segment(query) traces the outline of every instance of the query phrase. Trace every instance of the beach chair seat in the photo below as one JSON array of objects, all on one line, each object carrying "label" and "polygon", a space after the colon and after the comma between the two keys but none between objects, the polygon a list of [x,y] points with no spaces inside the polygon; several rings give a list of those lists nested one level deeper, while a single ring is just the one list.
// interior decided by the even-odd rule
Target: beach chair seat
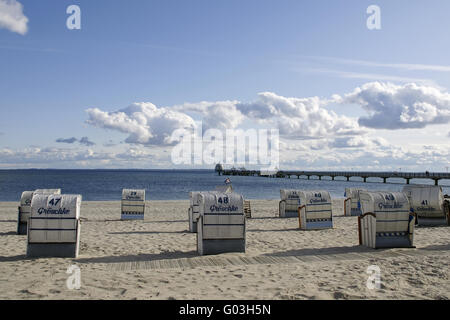
[{"label": "beach chair seat", "polygon": [[145,189],[122,189],[121,210],[121,220],[143,220],[145,212]]},{"label": "beach chair seat", "polygon": [[199,193],[200,200],[199,213],[197,217],[197,250],[200,255],[217,254],[231,252],[245,252],[246,239],[245,236],[245,217],[243,208],[244,204],[244,200],[241,195],[234,193],[209,192],[209,193]]},{"label": "beach chair seat", "polygon": [[297,193],[299,195],[300,203],[297,214],[299,221],[299,228],[305,230],[326,229],[333,228],[332,205],[330,193],[324,190],[316,191],[304,191],[298,190]]},{"label": "beach chair seat", "polygon": [[81,195],[63,195],[53,194],[51,195],[39,194],[33,196],[31,204],[31,213],[28,225],[27,252],[27,257],[69,257],[74,258],[78,257],[80,237],[80,219]]},{"label": "beach chair seat", "polygon": [[415,218],[410,212],[409,207],[409,201],[405,194],[400,192],[374,192],[362,191],[360,194],[361,205],[363,214],[358,217],[358,224],[359,244],[373,248],[386,248],[413,247],[413,241]]}]

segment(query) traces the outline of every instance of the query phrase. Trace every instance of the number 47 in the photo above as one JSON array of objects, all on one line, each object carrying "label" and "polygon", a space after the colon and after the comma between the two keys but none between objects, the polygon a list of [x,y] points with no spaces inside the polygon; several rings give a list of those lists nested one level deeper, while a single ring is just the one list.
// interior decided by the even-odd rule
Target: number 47
[{"label": "number 47", "polygon": [[50,200],[49,203],[50,205],[55,206],[60,202],[61,198],[56,199],[54,198]]}]

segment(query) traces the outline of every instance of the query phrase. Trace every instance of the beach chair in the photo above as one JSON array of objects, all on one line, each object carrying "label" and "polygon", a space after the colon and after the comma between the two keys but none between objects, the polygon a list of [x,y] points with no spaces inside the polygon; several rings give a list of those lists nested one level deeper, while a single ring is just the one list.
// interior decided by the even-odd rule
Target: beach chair
[{"label": "beach chair", "polygon": [[189,230],[190,232],[195,233],[197,232],[197,221],[199,214],[199,203],[200,199],[199,194],[203,192],[201,191],[192,191],[194,192],[190,192],[190,206],[188,210]]},{"label": "beach chair", "polygon": [[122,189],[121,212],[121,220],[143,220],[145,212],[145,190],[137,189]]},{"label": "beach chair", "polygon": [[300,205],[300,198],[298,192],[300,191],[298,190],[283,189],[281,190],[280,191],[280,197],[281,199],[279,203],[279,217],[281,218],[285,218],[298,217],[298,209]]},{"label": "beach chair", "polygon": [[296,192],[299,196],[299,205],[298,210],[299,228],[304,230],[325,229],[333,228],[332,205],[330,193],[324,190],[316,191],[299,191]]},{"label": "beach chair", "polygon": [[252,217],[251,212],[251,208],[250,201],[248,200],[244,200],[244,213],[246,218],[250,218]]},{"label": "beach chair", "polygon": [[346,198],[344,201],[344,216],[357,216],[361,215],[361,207],[359,199],[359,192],[362,191],[368,191],[364,189],[354,188],[345,188],[345,192],[344,195]]},{"label": "beach chair", "polygon": [[194,217],[197,221],[197,250],[200,255],[205,255],[232,252],[245,252],[245,218],[243,208],[244,200],[241,195],[234,193],[229,193],[212,192],[208,193],[199,193],[200,201],[198,217]]},{"label": "beach chair", "polygon": [[373,248],[386,248],[413,247],[413,241],[415,217],[410,212],[410,206],[408,198],[404,193],[398,192],[375,192],[361,191],[360,198],[362,210],[362,215],[358,217],[359,244]]},{"label": "beach chair", "polygon": [[38,189],[34,191],[24,191],[21,196],[20,203],[18,208],[17,231],[17,235],[27,235],[27,223],[29,219],[31,212],[31,203],[33,195],[38,194],[48,194],[46,195],[55,194],[61,194],[61,189]]},{"label": "beach chair", "polygon": [[449,225],[450,221],[448,211],[445,205],[446,202],[442,191],[442,187],[438,186],[424,185],[405,185],[402,190],[408,198],[410,203],[410,209],[416,219],[417,224],[421,226],[426,226]]},{"label": "beach chair", "polygon": [[33,196],[31,204],[31,213],[28,225],[27,250],[27,257],[69,257],[74,258],[78,257],[80,237],[80,221],[81,195],[61,195],[53,194],[51,195],[39,194]]}]

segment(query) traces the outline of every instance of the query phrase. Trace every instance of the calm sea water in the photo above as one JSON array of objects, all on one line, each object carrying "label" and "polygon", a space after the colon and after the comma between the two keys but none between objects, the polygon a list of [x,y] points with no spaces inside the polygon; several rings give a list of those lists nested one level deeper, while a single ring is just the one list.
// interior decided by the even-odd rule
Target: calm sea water
[{"label": "calm sea water", "polygon": [[[211,170],[0,170],[0,201],[19,201],[22,191],[46,188],[61,188],[63,193],[70,194],[81,194],[84,201],[120,200],[122,188],[131,188],[146,189],[146,196],[148,200],[170,200],[189,199],[189,191],[212,190],[218,185],[223,185],[227,176],[219,176]],[[292,178],[243,177],[231,176],[232,183],[236,192],[243,194],[246,199],[279,199],[279,189],[328,190],[333,197],[344,197],[345,187],[360,187],[371,190],[401,191],[404,184],[404,179],[390,179],[389,183],[379,183],[380,179],[368,179],[367,183],[362,182],[360,178],[355,177],[349,182],[342,180],[330,181],[328,177],[318,180],[311,180]],[[443,185],[444,193],[450,194],[450,180],[441,180],[439,184]],[[411,183],[431,184],[434,182],[427,180],[411,180]]]}]

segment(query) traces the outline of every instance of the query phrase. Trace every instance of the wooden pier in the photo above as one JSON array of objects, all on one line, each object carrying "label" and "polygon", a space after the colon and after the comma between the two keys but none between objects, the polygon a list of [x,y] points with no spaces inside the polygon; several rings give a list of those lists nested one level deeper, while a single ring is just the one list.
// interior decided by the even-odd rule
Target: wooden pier
[{"label": "wooden pier", "polygon": [[351,177],[361,177],[365,183],[368,178],[381,178],[385,184],[389,178],[402,178],[406,180],[406,184],[409,184],[411,179],[429,179],[434,180],[436,186],[438,185],[438,181],[442,179],[450,179],[450,173],[438,172],[390,172],[344,171],[278,171],[274,173],[267,174],[258,170],[230,169],[223,169],[215,171],[220,175],[237,176],[256,176],[276,178],[286,178],[297,177],[298,180],[301,177],[305,177],[309,180],[312,177],[317,177],[320,181],[324,177],[331,177],[331,180],[335,180],[336,177],[344,177],[349,182]]}]

